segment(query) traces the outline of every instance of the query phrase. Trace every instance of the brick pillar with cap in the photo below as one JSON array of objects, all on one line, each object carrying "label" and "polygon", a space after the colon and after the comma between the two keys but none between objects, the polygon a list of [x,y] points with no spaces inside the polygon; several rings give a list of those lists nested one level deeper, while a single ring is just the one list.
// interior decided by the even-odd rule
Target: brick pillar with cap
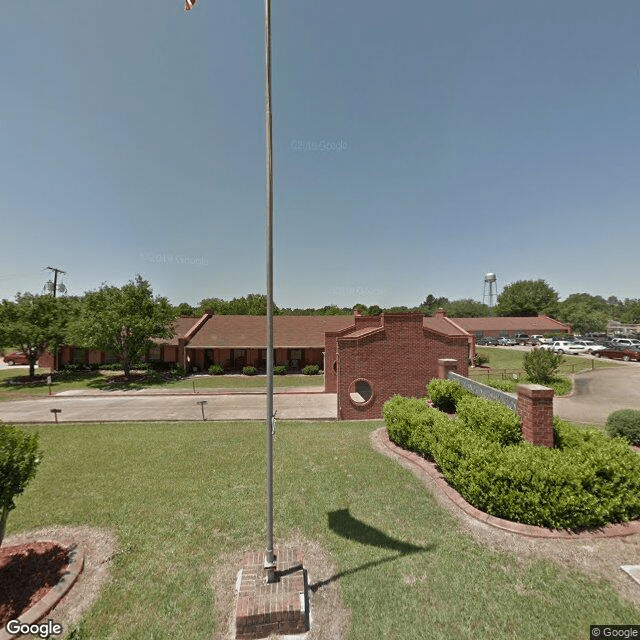
[{"label": "brick pillar with cap", "polygon": [[438,361],[438,379],[448,379],[448,375],[450,371],[457,372],[457,360],[450,358],[439,358]]},{"label": "brick pillar with cap", "polygon": [[540,385],[530,384],[518,386],[517,394],[518,400],[518,413],[521,418],[521,428],[524,441],[537,445],[554,448],[553,409],[554,390]]}]

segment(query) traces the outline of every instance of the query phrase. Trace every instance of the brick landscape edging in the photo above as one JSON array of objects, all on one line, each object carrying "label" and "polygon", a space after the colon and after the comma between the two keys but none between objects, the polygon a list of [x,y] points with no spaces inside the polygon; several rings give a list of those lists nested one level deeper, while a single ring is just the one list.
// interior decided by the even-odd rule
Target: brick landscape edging
[{"label": "brick landscape edging", "polygon": [[401,448],[389,439],[386,427],[382,427],[370,433],[373,447],[385,455],[394,459],[400,458],[422,479],[429,479],[428,485],[436,492],[447,497],[454,505],[470,516],[489,525],[509,532],[536,538],[581,540],[615,537],[621,537],[640,533],[640,520],[635,520],[628,523],[612,524],[602,528],[576,533],[514,522],[492,516],[472,506],[456,491],[451,487],[438,469],[436,464],[427,460],[418,454]]},{"label": "brick landscape edging", "polygon": [[[37,540],[31,542],[51,542],[63,548],[68,549],[69,555],[68,554],[69,562],[65,572],[59,582],[46,593],[45,596],[26,611],[20,614],[19,619],[21,623],[30,625],[35,624],[42,620],[67,593],[75,583],[83,569],[84,565],[84,555],[81,549],[77,548],[71,548],[55,540]],[[0,640],[10,640],[21,635],[9,633],[4,626],[0,631]]]}]

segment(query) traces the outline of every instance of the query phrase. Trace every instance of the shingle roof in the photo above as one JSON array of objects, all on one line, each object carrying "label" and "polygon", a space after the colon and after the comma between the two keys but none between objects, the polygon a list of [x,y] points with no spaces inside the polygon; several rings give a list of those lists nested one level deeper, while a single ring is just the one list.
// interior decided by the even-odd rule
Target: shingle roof
[{"label": "shingle roof", "polygon": [[[189,348],[266,348],[267,341],[266,328],[266,316],[230,315],[213,315],[204,324],[187,346]],[[354,324],[354,316],[274,316],[274,347],[279,348],[325,348],[325,332],[341,330]]]},{"label": "shingle roof", "polygon": [[455,319],[450,319],[445,316],[437,315],[423,318],[423,328],[447,335],[456,336],[461,336],[468,335],[463,332],[467,329],[461,325],[463,331],[454,325]]},{"label": "shingle roof", "polygon": [[176,346],[178,345],[178,338],[183,336],[202,318],[187,316],[180,316],[173,322],[174,336],[169,339],[156,338],[152,340],[158,344]]},{"label": "shingle roof", "polygon": [[535,334],[552,333],[558,331],[566,331],[570,326],[545,315],[533,317],[491,317],[469,318],[451,318],[467,331],[471,333],[483,331],[494,331],[498,330],[511,331],[516,331],[520,330],[530,334]]}]

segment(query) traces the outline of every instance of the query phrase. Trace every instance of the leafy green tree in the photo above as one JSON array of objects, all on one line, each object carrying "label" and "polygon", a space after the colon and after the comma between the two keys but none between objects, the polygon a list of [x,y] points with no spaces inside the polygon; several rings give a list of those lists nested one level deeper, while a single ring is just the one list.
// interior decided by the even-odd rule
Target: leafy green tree
[{"label": "leafy green tree", "polygon": [[522,317],[535,316],[542,312],[553,317],[557,314],[558,306],[558,293],[542,279],[518,281],[507,285],[497,299],[497,304],[494,309],[497,316],[517,316]]},{"label": "leafy green tree", "polygon": [[2,543],[9,512],[15,508],[15,497],[24,491],[27,484],[34,476],[42,454],[37,450],[38,434],[27,435],[14,427],[8,426],[0,426],[0,546]]},{"label": "leafy green tree", "polygon": [[192,306],[187,303],[181,303],[175,307],[175,311],[177,315],[188,316],[196,316],[201,315],[198,309]]},{"label": "leafy green tree", "polygon": [[620,316],[620,322],[628,324],[640,324],[640,300],[636,299],[625,299],[624,308]]},{"label": "leafy green tree", "polygon": [[472,299],[453,300],[444,306],[447,316],[454,318],[469,317],[487,317],[492,315],[492,310],[488,305],[478,302]]},{"label": "leafy green tree", "polygon": [[55,298],[50,295],[36,295],[29,293],[18,293],[15,302],[3,300],[0,306],[0,344],[7,347],[18,348],[29,360],[29,374],[32,379],[35,373],[35,366],[39,357],[48,350],[55,352],[64,341],[66,330],[68,302],[61,298]]},{"label": "leafy green tree", "polygon": [[[267,309],[267,299],[265,294],[248,294],[247,296],[239,298],[234,298],[230,301],[226,301],[219,298],[207,298],[202,300],[199,304],[199,308],[202,312],[207,309],[211,310],[217,315],[266,315]],[[279,314],[279,308],[274,303],[273,308],[274,315]]]},{"label": "leafy green tree", "polygon": [[165,297],[154,297],[149,283],[139,275],[134,280],[120,288],[104,284],[98,291],[87,292],[82,302],[80,313],[70,332],[73,342],[88,348],[116,354],[122,362],[125,376],[129,377],[132,363],[139,359],[153,344],[151,338],[170,338],[173,334],[172,323],[176,316],[176,312]]},{"label": "leafy green tree", "polygon": [[436,297],[430,293],[422,303],[419,308],[420,311],[427,315],[431,315],[440,308],[445,308],[450,302],[448,298],[444,297]]},{"label": "leafy green tree", "polygon": [[560,365],[563,361],[562,355],[553,352],[549,350],[537,349],[533,349],[525,354],[523,358],[523,366],[529,380],[535,384],[546,384],[552,381]]},{"label": "leafy green tree", "polygon": [[577,293],[571,295],[559,304],[558,309],[558,319],[564,322],[571,324],[575,332],[580,333],[602,331],[606,329],[607,323],[611,316],[611,305],[600,296],[593,296],[587,293]]}]

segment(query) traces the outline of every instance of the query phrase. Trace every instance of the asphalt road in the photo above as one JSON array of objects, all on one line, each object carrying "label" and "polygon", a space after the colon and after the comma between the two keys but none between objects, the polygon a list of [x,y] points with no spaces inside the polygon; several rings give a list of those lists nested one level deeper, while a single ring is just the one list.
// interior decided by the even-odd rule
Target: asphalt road
[{"label": "asphalt road", "polygon": [[554,414],[571,421],[586,423],[604,424],[608,415],[616,410],[625,408],[640,409],[640,363],[624,363],[623,366],[606,369],[597,369],[574,375],[574,390],[570,396],[562,398],[554,398]]},{"label": "asphalt road", "polygon": [[[260,420],[266,417],[266,393],[202,394],[179,394],[175,395],[127,393],[123,394],[78,395],[63,395],[31,400],[0,402],[0,421],[18,423],[41,423],[54,422],[57,416],[58,422],[97,421],[159,421],[202,420],[204,415],[206,420]],[[337,419],[337,398],[336,394],[313,393],[275,393],[274,406],[278,419]],[[52,409],[61,410],[56,415]],[[197,403],[205,401],[203,406]]]},{"label": "asphalt road", "polygon": [[[107,393],[91,395],[61,395],[32,400],[0,402],[0,421],[20,423],[54,422],[56,415],[59,422],[86,421],[145,421],[202,420],[202,406],[197,403],[204,400],[204,414],[206,420],[263,420],[266,412],[266,395],[262,393],[235,393],[195,394],[187,393],[172,395],[145,392]],[[640,409],[640,363],[626,363],[622,366],[606,369],[597,369],[574,375],[574,392],[566,398],[554,398],[554,414],[573,422],[604,424],[608,415],[617,409],[628,408]],[[275,393],[274,404],[279,419],[337,419],[337,394],[323,394],[320,388],[307,392]],[[60,409],[54,416],[51,409]]]}]

